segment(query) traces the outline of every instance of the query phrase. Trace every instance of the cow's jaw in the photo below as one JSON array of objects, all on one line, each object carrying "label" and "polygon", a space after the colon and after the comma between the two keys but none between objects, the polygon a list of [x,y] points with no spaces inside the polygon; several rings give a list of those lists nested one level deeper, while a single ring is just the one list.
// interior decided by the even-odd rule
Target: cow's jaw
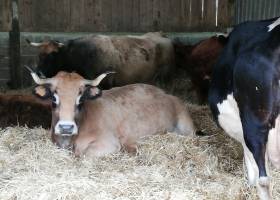
[{"label": "cow's jaw", "polygon": [[68,136],[55,135],[57,136],[54,139],[54,143],[59,147],[63,149],[72,150],[73,150],[73,144],[72,142],[73,138]]}]

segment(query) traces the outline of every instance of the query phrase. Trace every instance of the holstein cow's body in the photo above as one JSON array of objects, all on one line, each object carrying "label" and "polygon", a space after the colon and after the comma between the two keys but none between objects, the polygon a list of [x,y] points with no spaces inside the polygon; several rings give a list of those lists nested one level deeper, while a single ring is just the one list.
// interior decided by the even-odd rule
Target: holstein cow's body
[{"label": "holstein cow's body", "polygon": [[251,184],[256,184],[261,199],[270,199],[271,197],[269,186],[268,172],[266,166],[268,157],[276,167],[280,167],[279,124],[280,88],[279,84],[280,74],[280,26],[276,25],[276,18],[271,20],[248,22],[236,26],[229,36],[229,40],[222,53],[214,69],[209,94],[209,103],[215,119],[222,128],[232,137],[243,144],[244,152],[244,156],[248,174],[248,179]]},{"label": "holstein cow's body", "polygon": [[141,36],[117,36],[93,35],[81,38],[70,40],[65,44],[60,43],[53,41],[38,43],[29,42],[31,45],[39,47],[40,50],[38,68],[36,69],[38,74],[42,74],[49,78],[54,76],[60,71],[75,72],[88,79],[92,79],[104,72],[114,70],[117,74],[109,77],[101,83],[103,87],[108,88],[115,86],[120,86],[133,83],[145,83],[153,81],[156,77],[165,78],[174,63],[174,51],[172,43],[170,39],[163,37],[161,33],[157,32],[155,33],[148,33]]},{"label": "holstein cow's body", "polygon": [[4,94],[0,96],[0,127],[3,128],[10,126],[14,126],[16,125],[23,126],[27,126],[30,128],[43,126],[41,127],[45,128],[50,128],[51,120],[51,104],[47,101],[43,101],[36,98],[32,95],[12,95]]},{"label": "holstein cow's body", "polygon": [[181,68],[187,71],[191,79],[192,85],[196,92],[199,99],[200,103],[207,103],[208,92],[210,85],[211,78],[212,72],[214,65],[217,60],[227,41],[227,38],[222,35],[218,36],[214,36],[200,42],[194,45],[187,45],[183,43],[178,40],[174,40],[175,58],[176,65]]},{"label": "holstein cow's body", "polygon": [[181,134],[193,134],[195,130],[192,120],[182,102],[176,97],[166,94],[160,89],[150,85],[142,84],[134,84],[103,91],[103,93],[96,87],[99,83],[106,75],[103,74],[93,81],[85,80],[79,75],[75,73],[60,72],[53,79],[39,79],[33,72],[32,75],[36,83],[40,85],[35,88],[35,94],[41,98],[53,98],[53,103],[52,126],[51,131],[53,142],[63,148],[74,148],[74,152],[77,156],[85,154],[99,156],[114,152],[119,151],[122,146],[131,151],[136,150],[136,142],[141,137],[167,131],[175,131]]}]

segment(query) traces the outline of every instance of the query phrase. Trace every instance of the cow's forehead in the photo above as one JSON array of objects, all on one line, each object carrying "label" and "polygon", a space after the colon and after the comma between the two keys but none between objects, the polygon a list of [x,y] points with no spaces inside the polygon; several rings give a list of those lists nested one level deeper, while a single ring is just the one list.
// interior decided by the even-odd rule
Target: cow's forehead
[{"label": "cow's forehead", "polygon": [[55,87],[57,92],[63,94],[65,93],[70,94],[74,94],[78,92],[82,86],[82,83],[84,79],[78,74],[77,73],[73,73],[59,72],[55,77],[55,78],[57,81],[57,83]]},{"label": "cow's forehead", "polygon": [[61,71],[63,72],[59,72],[55,77],[56,79],[66,81],[79,81],[83,80],[83,77],[78,74],[74,72],[70,73],[66,72]]}]

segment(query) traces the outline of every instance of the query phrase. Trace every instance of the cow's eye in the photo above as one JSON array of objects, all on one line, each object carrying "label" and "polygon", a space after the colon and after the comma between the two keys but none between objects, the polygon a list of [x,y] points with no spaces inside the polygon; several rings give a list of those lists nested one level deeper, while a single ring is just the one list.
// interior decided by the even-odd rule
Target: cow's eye
[{"label": "cow's eye", "polygon": [[55,92],[52,97],[52,101],[54,105],[59,105],[59,98],[57,94]]}]

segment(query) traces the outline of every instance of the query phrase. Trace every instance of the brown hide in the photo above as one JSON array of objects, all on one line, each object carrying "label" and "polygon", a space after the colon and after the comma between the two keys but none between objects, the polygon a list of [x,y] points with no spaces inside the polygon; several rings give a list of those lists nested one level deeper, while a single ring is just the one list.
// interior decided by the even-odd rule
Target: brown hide
[{"label": "brown hide", "polygon": [[176,65],[181,68],[185,69],[189,75],[194,88],[198,96],[200,103],[206,103],[208,94],[209,86],[211,80],[211,76],[213,67],[226,43],[227,39],[223,36],[214,36],[210,38],[202,41],[197,44],[193,45],[186,45],[178,41],[174,40],[175,55]]},{"label": "brown hide", "polygon": [[23,126],[27,126],[31,128],[34,127],[38,127],[42,126],[44,128],[49,128],[51,124],[51,106],[50,102],[38,100],[38,99],[31,95],[6,95],[0,95],[0,128],[4,128],[8,126],[17,126],[15,125]]},{"label": "brown hide", "polygon": [[174,49],[171,40],[165,37],[162,37],[161,33],[148,33],[141,36],[112,36],[98,35],[92,38],[92,43],[96,46],[97,52],[97,60],[99,60],[99,66],[111,66],[111,69],[117,73],[106,79],[111,80],[112,86],[121,86],[134,83],[153,83],[154,80],[159,78],[162,81],[166,80],[168,74],[172,69],[175,64],[174,61]]},{"label": "brown hide", "polygon": [[[47,90],[51,90],[52,96],[56,96],[58,103],[52,109],[52,125],[51,132],[53,142],[62,148],[73,149],[76,156],[86,154],[96,156],[100,156],[118,151],[123,147],[129,150],[136,150],[136,144],[139,138],[144,136],[151,135],[168,131],[173,131],[180,134],[191,135],[195,133],[195,128],[186,108],[182,102],[176,97],[167,94],[162,90],[154,86],[143,84],[134,84],[118,87],[103,91],[102,95],[95,96],[97,89],[95,84],[90,86],[88,81],[85,85],[85,80],[76,73],[71,73],[59,72],[51,81],[50,85],[43,85],[37,86],[36,94],[40,96],[40,92],[43,86]],[[71,123],[73,132],[68,131]],[[83,99],[82,104],[76,103]],[[92,95],[93,98],[84,99]],[[63,126],[68,127],[63,130]]]}]

